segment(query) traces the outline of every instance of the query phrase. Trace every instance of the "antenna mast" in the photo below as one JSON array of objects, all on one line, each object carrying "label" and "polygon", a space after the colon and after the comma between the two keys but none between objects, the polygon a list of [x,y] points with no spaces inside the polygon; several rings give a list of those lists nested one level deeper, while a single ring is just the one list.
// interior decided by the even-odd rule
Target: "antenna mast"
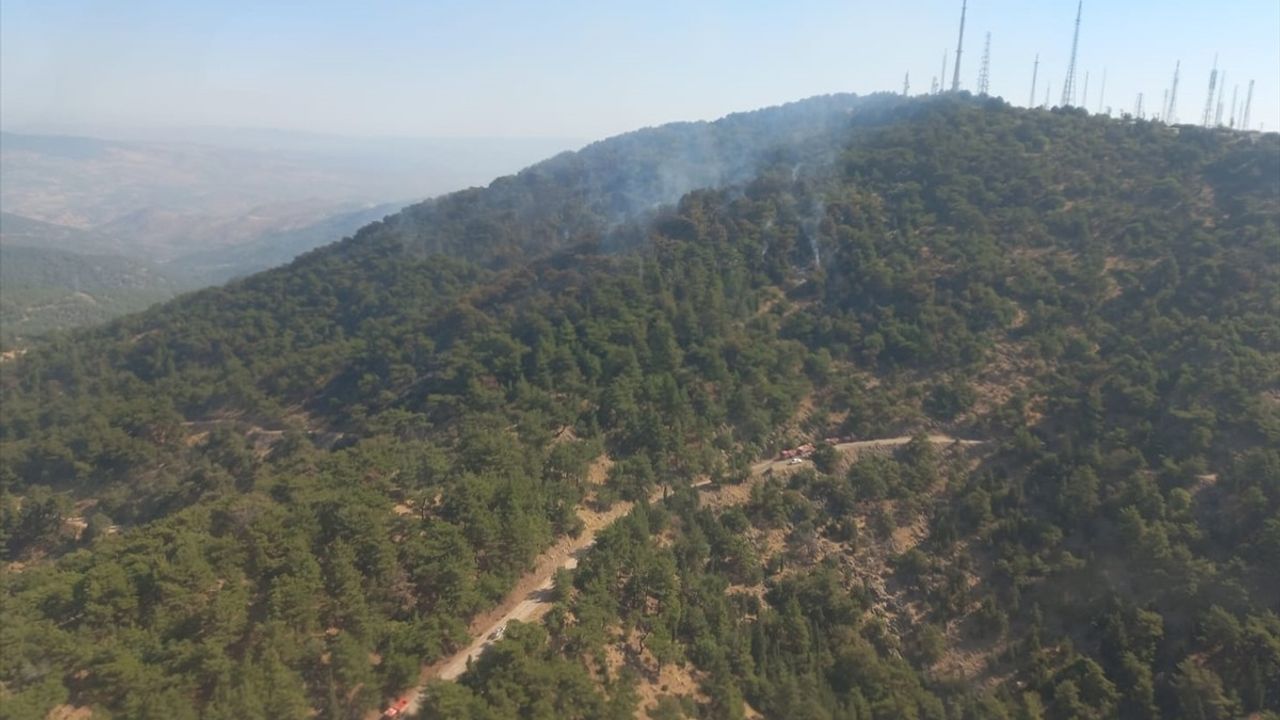
[{"label": "antenna mast", "polygon": [[1249,83],[1248,89],[1244,106],[1241,127],[1242,130],[1248,130],[1249,128],[1251,105],[1254,87],[1254,80],[1251,79]]},{"label": "antenna mast", "polygon": [[1143,95],[1140,91],[1137,95],[1135,107],[1135,117],[1140,120],[1144,119],[1143,110]]},{"label": "antenna mast", "polygon": [[1067,72],[1066,80],[1063,87],[1062,100],[1061,105],[1068,106],[1074,104],[1074,98],[1075,89],[1074,85],[1075,77],[1078,43],[1082,10],[1082,0],[1079,0],[1069,64]]},{"label": "antenna mast", "polygon": [[1215,115],[1214,125],[1219,127],[1222,126],[1223,106],[1223,102],[1227,75],[1224,69],[1219,79],[1219,86],[1216,110]]},{"label": "antenna mast", "polygon": [[1036,88],[1038,71],[1039,59],[1038,53],[1037,52],[1033,66],[1033,74],[1031,86],[1030,97],[1028,105],[1029,108],[1034,108],[1036,104]]},{"label": "antenna mast", "polygon": [[1081,95],[1081,101],[1080,106],[1083,108],[1087,108],[1088,91],[1089,81],[1089,72],[1086,70]]},{"label": "antenna mast", "polygon": [[939,93],[943,92],[945,87],[945,80],[947,69],[948,53],[945,49],[942,58],[942,70],[939,79]]},{"label": "antenna mast", "polygon": [[1235,129],[1238,107],[1237,103],[1239,86],[1237,83],[1233,88],[1233,92],[1231,106],[1231,112],[1229,120],[1229,127]]},{"label": "antenna mast", "polygon": [[908,96],[909,94],[910,87],[909,72],[907,72],[904,77],[903,88],[902,92],[903,96]]},{"label": "antenna mast", "polygon": [[960,85],[961,58],[964,33],[965,20],[967,8],[967,0],[962,0],[962,13],[960,23],[959,34],[953,78],[951,88],[951,92],[958,92]]},{"label": "antenna mast", "polygon": [[1165,122],[1171,125],[1176,122],[1176,99],[1180,69],[1180,59],[1176,64],[1171,89],[1169,93],[1169,98],[1167,108],[1164,114]]},{"label": "antenna mast", "polygon": [[1218,74],[1217,66],[1218,56],[1215,54],[1214,62],[1209,79],[1208,94],[1203,115],[1202,125],[1206,128],[1210,126],[1215,96],[1215,91]]},{"label": "antenna mast", "polygon": [[1100,115],[1103,111],[1105,91],[1106,87],[1107,71],[1105,66],[1099,95],[1098,106],[1098,112]]},{"label": "antenna mast", "polygon": [[988,95],[989,89],[990,44],[991,38],[991,34],[988,30],[986,34],[982,62],[978,80],[978,91],[979,95],[984,96]]}]

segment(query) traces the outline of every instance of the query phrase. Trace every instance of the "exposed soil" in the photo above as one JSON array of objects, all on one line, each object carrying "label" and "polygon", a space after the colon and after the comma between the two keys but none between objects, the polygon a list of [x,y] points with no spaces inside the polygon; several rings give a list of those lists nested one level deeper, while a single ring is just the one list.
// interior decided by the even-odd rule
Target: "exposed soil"
[{"label": "exposed soil", "polygon": [[92,710],[88,707],[78,707],[67,704],[54,706],[45,717],[45,720],[87,720],[92,717]]},{"label": "exposed soil", "polygon": [[[532,569],[522,577],[499,605],[473,619],[469,628],[472,644],[422,669],[418,685],[399,696],[411,698],[401,716],[412,716],[418,712],[426,683],[431,680],[454,680],[465,672],[470,662],[485,652],[500,636],[510,621],[533,622],[542,618],[553,606],[553,578],[556,570],[576,568],[579,559],[593,543],[599,532],[630,512],[633,504],[621,501],[602,513],[581,507],[578,512],[584,523],[583,531],[575,538],[564,537],[540,556]],[[694,484],[702,493],[701,504],[707,507],[722,508],[747,503],[755,481],[769,473],[786,473],[805,466],[807,462],[794,465],[785,460],[769,459],[752,466],[752,481],[736,485],[713,486],[706,479]],[[896,447],[910,442],[910,435],[892,438],[849,442],[836,445],[837,450],[850,457],[860,451]],[[929,435],[928,440],[939,445],[978,445],[983,441],[961,440],[944,435]],[[663,492],[659,488],[650,500],[655,502],[661,499]],[[377,718],[377,713],[371,713],[368,718]]]}]

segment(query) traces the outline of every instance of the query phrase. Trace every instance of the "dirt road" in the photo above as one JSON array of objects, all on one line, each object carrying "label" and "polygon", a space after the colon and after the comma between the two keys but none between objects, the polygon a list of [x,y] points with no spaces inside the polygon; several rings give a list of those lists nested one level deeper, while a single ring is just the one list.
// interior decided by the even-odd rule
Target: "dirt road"
[{"label": "dirt road", "polygon": [[594,543],[590,542],[569,552],[568,557],[558,558],[549,569],[549,574],[544,580],[541,573],[532,574],[530,581],[542,580],[537,586],[526,593],[517,592],[510,595],[508,601],[500,608],[501,612],[490,614],[477,630],[473,625],[473,635],[477,638],[466,648],[438,665],[438,671],[427,675],[446,680],[453,680],[466,671],[469,662],[477,658],[500,637],[509,622],[516,620],[523,622],[537,621],[553,607],[554,574],[557,569],[572,569],[577,566],[579,557]]},{"label": "dirt road", "polygon": [[[579,559],[591,546],[599,532],[630,512],[633,503],[621,501],[602,514],[584,509],[579,512],[586,526],[578,538],[563,538],[540,556],[534,568],[523,576],[498,606],[476,617],[469,626],[469,634],[475,640],[465,648],[423,669],[418,686],[400,695],[411,698],[401,716],[414,716],[419,709],[425,684],[432,679],[454,680],[466,671],[469,661],[479,657],[498,639],[510,621],[532,622],[541,619],[553,606],[553,580],[556,570],[576,568]],[[707,480],[694,485],[703,490],[703,503],[716,508],[745,503],[749,499],[752,482],[713,488]],[[855,453],[862,450],[899,446],[910,442],[911,436],[841,443],[835,447],[843,453]],[[767,470],[783,471],[804,465],[790,465],[788,460],[764,460],[752,466],[752,478],[760,478]],[[984,441],[960,440],[944,435],[930,435],[929,441],[941,445],[959,444],[967,446],[980,444]],[[661,491],[656,491],[650,502],[661,500]]]}]

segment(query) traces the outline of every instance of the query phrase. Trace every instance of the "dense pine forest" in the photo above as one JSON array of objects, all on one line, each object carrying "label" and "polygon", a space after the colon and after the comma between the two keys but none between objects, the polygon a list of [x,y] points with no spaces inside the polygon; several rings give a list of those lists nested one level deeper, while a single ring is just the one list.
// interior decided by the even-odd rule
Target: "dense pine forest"
[{"label": "dense pine forest", "polygon": [[[1265,718],[1280,715],[1280,137],[1094,117],[1080,110],[1028,111],[962,95],[928,99],[824,97],[708,123],[665,126],[604,141],[479,188],[415,206],[289,265],[39,345],[0,366],[0,539],[6,563],[0,578],[0,718],[32,718],[88,707],[94,718],[366,718],[418,680],[420,668],[467,645],[468,620],[499,602],[545,547],[583,531],[579,510],[636,502],[555,585],[556,606],[541,624],[517,624],[457,682],[428,684],[421,718],[925,718]],[[752,464],[810,439],[917,436],[895,451],[845,453],[822,441],[809,462],[756,474]],[[929,442],[931,432],[982,441],[965,446]]]}]

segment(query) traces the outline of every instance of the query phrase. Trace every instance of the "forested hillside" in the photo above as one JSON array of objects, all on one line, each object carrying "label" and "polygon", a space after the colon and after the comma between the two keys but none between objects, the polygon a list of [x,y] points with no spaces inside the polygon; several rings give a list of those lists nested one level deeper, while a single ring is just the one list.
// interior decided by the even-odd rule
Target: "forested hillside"
[{"label": "forested hillside", "polygon": [[616,227],[642,219],[661,206],[674,204],[686,193],[703,188],[731,186],[751,181],[764,165],[785,165],[793,171],[830,164],[842,141],[854,128],[882,124],[903,102],[897,96],[830,95],[756,111],[734,114],[713,122],[677,123],[641,130],[594,143],[577,152],[561,154],[482,188],[455,193],[411,207],[385,223],[366,228],[369,237],[392,238],[418,257],[441,253],[485,264],[518,262],[529,253],[540,254],[590,241],[604,241],[612,247],[642,243],[648,231],[643,223],[627,232]]},{"label": "forested hillside", "polygon": [[[1280,710],[1280,138],[1011,108],[998,102],[948,96],[929,100],[822,98],[700,126],[647,130],[551,160],[491,186],[423,204],[282,267],[48,344],[2,366],[4,605],[0,633],[0,716],[41,718],[54,706],[92,707],[94,718],[359,718],[416,681],[419,666],[467,644],[466,620],[495,603],[554,537],[580,531],[579,506],[640,501],[556,587],[557,604],[544,628],[517,625],[459,684],[430,686],[423,717],[994,718],[1232,718]],[[902,435],[931,430],[986,441],[963,451],[914,441],[896,454],[843,455],[822,444],[810,464],[755,478],[750,464],[809,438]],[[695,480],[741,489],[742,503],[700,506]],[[663,486],[672,497],[651,507],[642,500]]]},{"label": "forested hillside", "polygon": [[142,310],[155,303],[172,298],[183,284],[154,264],[114,255],[85,255],[44,247],[27,247],[6,243],[0,245],[0,345],[23,344],[27,338],[57,329],[93,324],[128,313]]}]

